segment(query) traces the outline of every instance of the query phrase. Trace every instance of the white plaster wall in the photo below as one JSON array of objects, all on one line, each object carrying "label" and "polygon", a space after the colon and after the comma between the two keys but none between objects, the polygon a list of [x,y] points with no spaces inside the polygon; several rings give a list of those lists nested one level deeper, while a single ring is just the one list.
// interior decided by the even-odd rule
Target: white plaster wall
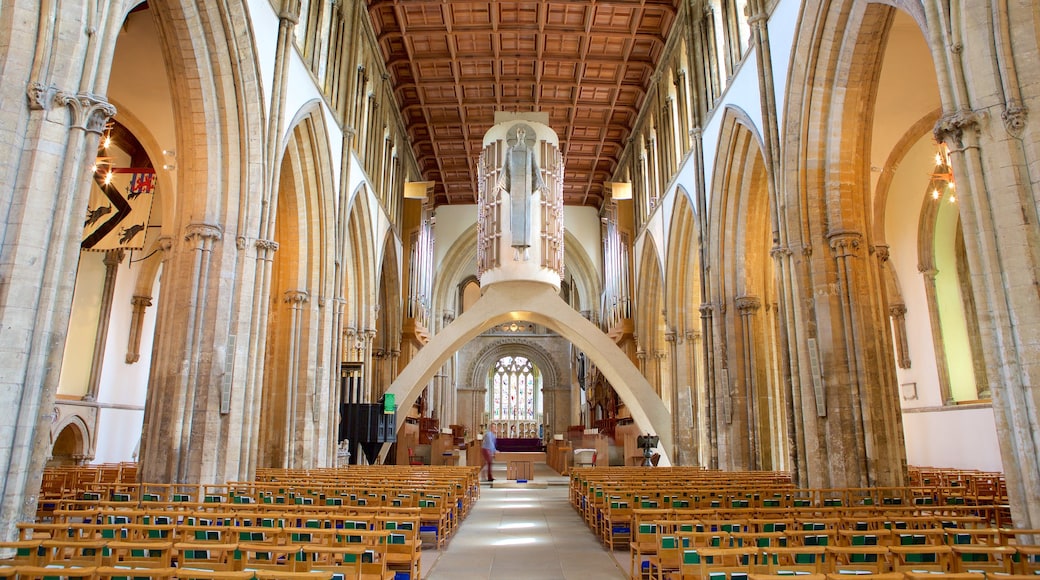
[{"label": "white plaster wall", "polygon": [[95,457],[92,463],[114,463],[128,461],[136,461],[142,428],[143,411],[131,410],[119,408],[100,408],[99,413],[99,426]]},{"label": "white plaster wall", "polygon": [[67,336],[58,387],[58,394],[80,397],[88,393],[93,354],[96,337],[105,276],[104,252],[81,252]]},{"label": "white plaster wall", "polygon": [[435,238],[434,261],[437,271],[441,271],[442,263],[447,253],[462,234],[466,231],[476,222],[477,207],[474,203],[465,205],[443,205],[438,207],[435,214],[436,220],[434,231]]},{"label": "white plaster wall", "polygon": [[565,230],[578,240],[582,248],[598,272],[602,275],[601,240],[601,225],[598,208],[589,207],[564,206]]},{"label": "white plaster wall", "polygon": [[922,137],[904,156],[892,179],[885,209],[885,237],[890,249],[890,265],[898,280],[907,309],[905,320],[911,367],[907,369],[897,369],[898,384],[916,384],[917,398],[902,401],[903,408],[934,407],[942,405],[930,319],[923,276],[918,269],[918,235],[920,212],[926,193],[929,176],[927,172],[934,166],[935,148],[929,137]]},{"label": "white plaster wall", "polygon": [[783,115],[793,44],[798,22],[801,2],[797,0],[783,0],[777,4],[768,20],[771,60],[773,71],[773,80],[775,88],[775,98],[779,123],[779,135],[783,143],[785,123],[783,121]]},{"label": "white plaster wall", "polygon": [[966,408],[951,407],[933,412],[912,412],[903,414],[908,464],[916,466],[927,466],[1002,471],[1003,467],[1000,455],[992,408],[988,406],[973,406]]}]

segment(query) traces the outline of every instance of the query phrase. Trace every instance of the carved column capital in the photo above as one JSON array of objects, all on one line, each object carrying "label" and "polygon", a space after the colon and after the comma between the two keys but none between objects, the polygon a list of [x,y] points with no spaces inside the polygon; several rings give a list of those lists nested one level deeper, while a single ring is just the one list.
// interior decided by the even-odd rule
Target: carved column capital
[{"label": "carved column capital", "polygon": [[54,96],[54,103],[69,107],[72,114],[72,126],[83,130],[89,133],[101,134],[109,120],[117,113],[116,108],[99,96],[87,93],[82,93],[74,95],[57,90]]},{"label": "carved column capital", "polygon": [[164,260],[168,258],[172,252],[173,242],[173,237],[164,235],[157,238],[156,243],[158,247],[163,253],[162,259]]},{"label": "carved column capital", "polygon": [[954,145],[953,149],[961,149],[963,145],[963,135],[966,130],[979,130],[983,118],[982,114],[969,110],[963,110],[944,114],[936,123],[933,129],[933,134],[937,142],[944,142]]},{"label": "carved column capital", "polygon": [[740,315],[745,316],[751,315],[761,307],[761,299],[755,296],[743,296],[735,298],[735,305]]},{"label": "carved column capital", "polygon": [[106,252],[102,263],[107,267],[112,267],[117,266],[121,263],[125,256],[125,252],[121,249],[117,248]]},{"label": "carved column capital", "polygon": [[889,312],[890,316],[895,318],[904,316],[907,312],[906,304],[891,304],[889,307]]},{"label": "carved column capital", "polygon": [[193,243],[196,249],[200,249],[222,239],[222,230],[219,226],[199,223],[186,225],[185,231],[184,240]]},{"label": "carved column capital", "polygon": [[283,0],[281,8],[278,15],[280,20],[294,26],[298,23],[301,10],[301,0]]},{"label": "carved column capital", "polygon": [[774,245],[770,250],[770,256],[775,259],[790,257],[793,253],[790,247],[786,247],[778,245]]},{"label": "carved column capital", "polygon": [[862,240],[862,234],[852,231],[846,231],[842,230],[827,235],[830,246],[836,257],[840,258],[847,257],[855,257],[859,253]]},{"label": "carved column capital", "polygon": [[1004,123],[1005,128],[1009,134],[1015,137],[1019,137],[1024,129],[1028,116],[1028,109],[1020,104],[1014,103],[1009,105],[1001,112],[1001,117]]},{"label": "carved column capital", "polygon": [[703,303],[699,306],[699,310],[702,318],[711,318],[714,312],[715,308],[714,304],[710,303]]},{"label": "carved column capital", "polygon": [[146,308],[152,306],[152,297],[143,295],[136,295],[132,297],[131,302],[132,306],[136,308]]},{"label": "carved column capital", "polygon": [[257,239],[255,243],[257,249],[267,252],[274,252],[279,249],[279,245],[276,241],[268,240]]},{"label": "carved column capital", "polygon": [[885,244],[878,244],[874,246],[874,251],[880,262],[887,262],[890,258],[890,249],[889,245]]},{"label": "carved column capital", "polygon": [[669,330],[665,332],[664,338],[666,342],[671,343],[675,343],[678,339],[681,343],[681,336],[674,330]]},{"label": "carved column capital", "polygon": [[284,302],[291,304],[294,306],[298,306],[309,301],[309,293],[303,290],[289,290],[284,293]]},{"label": "carved column capital", "polygon": [[27,89],[27,96],[31,110],[40,110],[49,111],[56,102],[56,97],[59,90],[54,85],[47,85],[37,82],[31,82]]}]

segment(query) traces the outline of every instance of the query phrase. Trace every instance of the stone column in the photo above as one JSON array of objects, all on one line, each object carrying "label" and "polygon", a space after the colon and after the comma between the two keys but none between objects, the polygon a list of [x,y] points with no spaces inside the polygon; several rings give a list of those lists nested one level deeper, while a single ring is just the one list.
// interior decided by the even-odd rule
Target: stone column
[{"label": "stone column", "polygon": [[140,351],[141,334],[143,329],[145,310],[152,305],[152,296],[147,296],[135,295],[131,301],[132,312],[127,352],[125,360],[127,364],[132,364],[138,362],[140,358]]},{"label": "stone column", "polygon": [[303,316],[305,305],[309,300],[309,294],[303,290],[291,290],[285,292],[284,301],[291,308],[290,317],[286,375],[285,380],[286,397],[285,420],[285,438],[283,442],[283,466],[289,468],[299,468],[296,452],[300,437],[297,427],[297,419],[300,414],[300,376],[303,372],[301,361]]},{"label": "stone column", "polygon": [[[0,539],[14,539],[14,522],[34,519],[37,495],[44,465],[51,452],[50,428],[73,294],[83,218],[90,187],[89,170],[96,155],[99,135],[116,108],[88,91],[90,84],[75,94],[38,81],[28,85],[28,102],[17,98],[27,78],[48,79],[52,71],[36,68],[43,56],[37,52],[38,60],[31,65],[12,55],[5,62],[5,89],[0,89],[0,101],[6,102],[5,115],[15,126],[0,145],[0,153],[5,160],[4,182],[0,187],[0,230],[5,234],[0,249],[0,278],[4,287],[0,302],[4,341],[0,341],[0,404],[8,410],[0,419],[0,486],[4,491],[0,506]],[[81,37],[70,32],[67,39],[52,32],[36,31],[39,51],[69,50],[60,56],[66,61],[82,57]],[[26,38],[25,55],[33,52],[30,39]],[[66,82],[70,79],[56,79],[52,82]]]},{"label": "stone column", "polygon": [[125,254],[122,249],[108,250],[103,261],[106,268],[104,284],[101,295],[101,301],[98,324],[96,331],[93,355],[87,393],[84,399],[93,401],[97,399],[107,342],[115,284],[119,266]]},{"label": "stone column", "polygon": [[741,355],[743,362],[743,376],[745,403],[745,408],[748,436],[748,469],[760,469],[761,465],[759,454],[762,448],[762,435],[760,431],[760,420],[759,413],[763,411],[758,406],[758,390],[762,387],[758,384],[757,373],[758,362],[756,356],[756,344],[760,344],[762,339],[755,327],[755,314],[761,306],[761,301],[758,297],[750,296],[744,296],[736,298],[736,306],[741,320],[740,329],[742,337],[742,344]]},{"label": "stone column", "polygon": [[941,397],[944,404],[953,404],[953,399],[950,385],[949,368],[946,356],[945,343],[942,331],[940,314],[938,308],[936,278],[939,270],[932,268],[919,270],[923,277],[927,304],[929,309],[929,319]]},{"label": "stone column", "polygon": [[704,339],[704,356],[705,380],[707,396],[705,402],[707,423],[703,428],[707,430],[708,452],[707,460],[709,469],[718,469],[719,462],[718,451],[718,423],[716,414],[718,405],[715,366],[716,353],[715,349],[713,315],[714,311],[714,304],[704,303],[699,308],[701,314],[702,332]]},{"label": "stone column", "polygon": [[374,371],[373,366],[373,341],[377,333],[375,329],[365,329],[362,334],[362,339],[363,347],[361,353],[364,372],[363,383],[363,398],[362,402],[370,403],[374,403],[373,378]]}]

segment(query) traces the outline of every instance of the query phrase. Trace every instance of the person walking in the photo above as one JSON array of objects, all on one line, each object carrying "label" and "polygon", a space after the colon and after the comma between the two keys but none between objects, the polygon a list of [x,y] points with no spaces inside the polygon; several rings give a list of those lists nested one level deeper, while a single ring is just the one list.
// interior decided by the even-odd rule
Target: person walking
[{"label": "person walking", "polygon": [[487,481],[493,482],[492,467],[494,456],[497,451],[496,445],[497,439],[495,432],[495,426],[491,425],[483,436],[482,447],[482,454],[484,461],[487,466]]}]

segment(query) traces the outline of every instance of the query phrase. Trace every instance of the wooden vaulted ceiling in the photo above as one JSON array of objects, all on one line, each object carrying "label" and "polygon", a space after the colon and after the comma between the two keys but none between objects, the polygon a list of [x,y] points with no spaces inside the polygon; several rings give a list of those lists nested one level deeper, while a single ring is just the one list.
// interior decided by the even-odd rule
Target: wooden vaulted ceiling
[{"label": "wooden vaulted ceiling", "polygon": [[368,0],[369,12],[424,180],[433,181],[435,205],[477,203],[477,162],[485,133],[494,123],[495,111],[549,113],[549,125],[558,133],[565,162],[564,204],[600,207],[604,197],[604,182],[610,180],[632,130],[676,15],[678,0],[529,0],[525,1],[423,0]]}]

